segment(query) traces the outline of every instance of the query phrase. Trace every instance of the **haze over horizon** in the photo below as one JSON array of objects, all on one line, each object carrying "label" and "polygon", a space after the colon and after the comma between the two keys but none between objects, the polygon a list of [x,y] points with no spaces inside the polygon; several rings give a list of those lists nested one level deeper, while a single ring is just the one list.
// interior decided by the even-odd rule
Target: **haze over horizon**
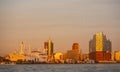
[{"label": "haze over horizon", "polygon": [[13,53],[15,49],[19,48],[19,43],[24,42],[26,46],[30,43],[32,49],[38,49],[43,50],[44,42],[48,40],[49,38],[50,37],[54,44],[54,51],[57,52],[66,52],[72,48],[72,44],[75,42],[79,43],[80,47],[81,48],[83,53],[88,52],[89,46],[89,40],[92,39],[94,34],[98,32],[103,32],[107,37],[109,39],[112,41],[112,49],[113,51],[120,50],[120,29],[119,31],[120,25],[120,1],[118,0],[0,0],[0,50],[0,56],[3,55],[10,53]]}]

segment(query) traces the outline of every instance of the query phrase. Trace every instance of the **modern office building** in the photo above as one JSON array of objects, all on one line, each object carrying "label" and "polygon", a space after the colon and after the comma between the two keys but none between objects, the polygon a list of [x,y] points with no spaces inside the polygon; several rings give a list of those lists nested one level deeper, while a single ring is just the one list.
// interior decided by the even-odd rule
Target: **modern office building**
[{"label": "modern office building", "polygon": [[111,60],[111,50],[112,46],[111,45],[111,41],[106,38],[106,35],[105,35],[101,32],[96,34],[92,37],[94,38],[89,41],[89,57],[91,60],[100,61],[106,61]]},{"label": "modern office building", "polygon": [[54,45],[52,41],[49,39],[48,41],[44,43],[44,49],[48,56],[48,59],[51,59],[53,56],[53,52],[54,50],[53,49]]}]

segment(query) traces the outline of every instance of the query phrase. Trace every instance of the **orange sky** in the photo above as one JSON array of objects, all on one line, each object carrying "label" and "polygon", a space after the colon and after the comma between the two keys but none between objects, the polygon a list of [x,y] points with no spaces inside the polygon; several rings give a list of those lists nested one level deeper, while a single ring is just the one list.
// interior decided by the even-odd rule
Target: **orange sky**
[{"label": "orange sky", "polygon": [[102,31],[112,42],[112,46],[114,51],[116,50],[120,50],[120,29],[119,31],[120,25],[120,1],[116,0],[58,0],[60,1],[54,0],[47,0],[43,1],[39,0],[18,0],[20,1],[14,0],[3,0],[1,1],[0,2],[0,49],[0,55],[11,53],[16,49],[19,48],[19,43],[23,41],[27,48],[28,43],[30,43],[32,49],[38,49],[42,50],[44,45],[43,45],[45,41],[47,41],[50,37],[53,41],[55,46],[54,47],[55,52],[59,51],[61,52],[65,52],[70,49],[72,48],[72,44],[75,42],[79,43],[80,47],[82,50],[82,52],[88,52],[88,48],[89,41],[93,36],[95,33],[100,32]]}]

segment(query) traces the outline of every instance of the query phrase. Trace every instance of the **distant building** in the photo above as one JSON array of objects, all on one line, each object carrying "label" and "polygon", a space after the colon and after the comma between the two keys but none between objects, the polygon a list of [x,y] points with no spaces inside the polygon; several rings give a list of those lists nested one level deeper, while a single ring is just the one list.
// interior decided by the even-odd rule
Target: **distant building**
[{"label": "distant building", "polygon": [[53,53],[54,49],[53,51],[54,47],[53,49],[54,45],[53,42],[50,40],[48,40],[48,41],[44,43],[44,47],[45,51],[46,52],[48,56],[48,60],[49,60],[53,57]]},{"label": "distant building", "polygon": [[22,61],[26,60],[27,57],[23,55],[17,54],[9,54],[5,56],[5,58],[10,60],[11,61],[15,61],[22,60]]},{"label": "distant building", "polygon": [[46,54],[39,51],[31,51],[31,54],[30,59],[34,61],[35,62],[47,62],[47,55]]},{"label": "distant building", "polygon": [[55,63],[64,63],[63,54],[59,52],[58,52],[54,54],[54,57]]},{"label": "distant building", "polygon": [[67,53],[67,59],[72,59],[70,60],[78,61],[79,59],[79,52],[76,50],[68,50]]},{"label": "distant building", "polygon": [[79,51],[80,47],[79,49],[79,44],[77,43],[73,43],[72,50],[78,50]]},{"label": "distant building", "polygon": [[19,61],[19,60],[23,61],[27,61],[40,62],[47,62],[48,56],[46,53],[42,52],[41,52],[38,50],[31,51],[30,48],[30,44],[28,50],[26,52],[28,53],[25,53],[25,47],[23,50],[24,44],[23,46],[23,41],[20,45],[20,49],[19,47],[17,54],[15,50],[15,53],[9,54],[5,56],[5,58],[11,61]]},{"label": "distant building", "polygon": [[111,60],[114,61],[115,61],[115,52],[111,52]]},{"label": "distant building", "polygon": [[59,52],[57,52],[56,54],[55,52],[54,59],[58,60],[62,60],[63,58],[63,54]]},{"label": "distant building", "polygon": [[47,55],[48,53],[47,52],[48,46],[48,42],[44,42],[44,51]]},{"label": "distant building", "polygon": [[120,51],[116,51],[115,54],[115,60],[118,62],[120,62]]},{"label": "distant building", "polygon": [[23,49],[24,46],[23,41],[20,45],[20,50],[19,54],[22,55],[24,54]]},{"label": "distant building", "polygon": [[18,53],[14,52],[16,53],[9,54],[5,56],[5,58],[10,60],[11,61],[15,61],[22,60],[23,61],[27,59],[27,55],[26,57],[25,54],[23,50],[24,46],[23,41],[22,44],[21,42],[19,46],[20,46]]},{"label": "distant building", "polygon": [[111,41],[106,38],[106,35],[105,35],[101,32],[96,34],[92,37],[94,38],[90,40],[89,43],[89,58],[92,60],[99,61],[101,61],[108,60],[106,61],[111,60],[111,47],[112,49],[111,45]]},{"label": "distant building", "polygon": [[66,59],[68,63],[74,63],[78,61],[79,61],[80,57],[80,56],[79,52],[80,54],[79,45],[78,43],[73,43],[72,50],[68,50],[66,54],[64,55],[65,59],[65,61]]}]

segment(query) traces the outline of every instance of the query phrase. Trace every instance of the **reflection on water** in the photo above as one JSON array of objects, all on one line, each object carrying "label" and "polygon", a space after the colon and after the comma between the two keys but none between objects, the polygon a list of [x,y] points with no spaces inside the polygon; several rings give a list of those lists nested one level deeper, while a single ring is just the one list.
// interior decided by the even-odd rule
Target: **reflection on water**
[{"label": "reflection on water", "polygon": [[27,64],[29,65],[25,64],[27,65],[23,64],[25,65],[0,65],[0,72],[120,72],[120,64]]}]

